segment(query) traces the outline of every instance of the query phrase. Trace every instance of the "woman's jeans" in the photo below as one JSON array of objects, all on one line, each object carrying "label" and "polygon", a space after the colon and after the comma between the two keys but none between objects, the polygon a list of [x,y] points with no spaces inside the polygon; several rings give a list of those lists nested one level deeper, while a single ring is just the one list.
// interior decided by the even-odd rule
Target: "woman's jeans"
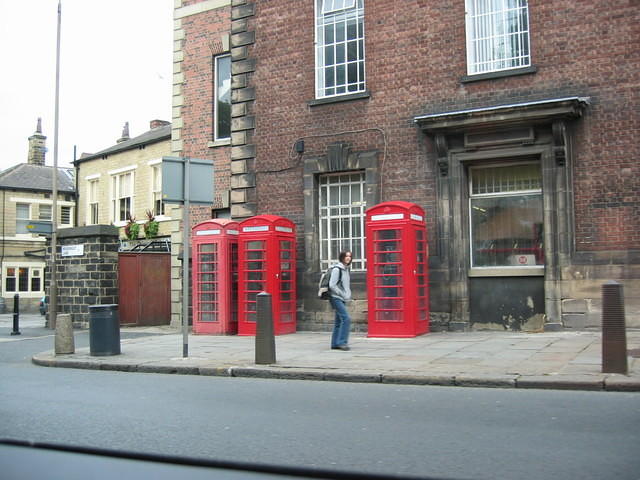
[{"label": "woman's jeans", "polygon": [[347,345],[350,331],[351,320],[345,306],[345,302],[338,298],[331,296],[330,301],[331,305],[335,311],[335,321],[331,341],[331,347],[334,348],[343,345]]}]

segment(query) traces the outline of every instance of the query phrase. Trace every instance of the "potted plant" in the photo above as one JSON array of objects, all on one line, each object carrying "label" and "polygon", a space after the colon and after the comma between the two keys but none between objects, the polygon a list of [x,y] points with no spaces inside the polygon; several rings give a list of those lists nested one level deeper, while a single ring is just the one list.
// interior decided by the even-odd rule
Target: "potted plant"
[{"label": "potted plant", "polygon": [[159,226],[159,222],[155,220],[155,217],[152,211],[146,210],[147,220],[143,227],[145,238],[150,239],[155,238],[158,234]]},{"label": "potted plant", "polygon": [[135,240],[138,238],[140,226],[136,221],[134,217],[129,213],[127,219],[127,223],[124,228],[124,232],[127,239],[131,240]]}]

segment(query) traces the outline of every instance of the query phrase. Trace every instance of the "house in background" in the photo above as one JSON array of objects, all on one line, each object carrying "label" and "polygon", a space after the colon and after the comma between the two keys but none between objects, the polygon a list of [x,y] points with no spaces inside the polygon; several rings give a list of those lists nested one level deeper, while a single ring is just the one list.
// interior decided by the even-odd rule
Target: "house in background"
[{"label": "house in background", "polygon": [[[37,312],[39,300],[45,294],[45,258],[46,238],[42,235],[31,233],[29,226],[35,221],[51,222],[53,215],[52,183],[54,171],[53,167],[45,165],[46,137],[42,132],[41,120],[39,118],[36,130],[29,140],[28,161],[14,166],[0,173],[0,231],[1,295],[7,307],[11,307],[16,293],[20,295],[20,310],[27,312]],[[58,229],[73,227],[75,223],[76,196],[74,170],[69,168],[58,168],[57,175],[57,211]]]},{"label": "house in background", "polygon": [[[170,259],[173,231],[178,228],[181,210],[178,206],[165,205],[162,198],[162,158],[171,154],[171,122],[152,120],[147,131],[134,137],[130,136],[128,122],[124,126],[122,134],[115,144],[94,154],[84,154],[75,161],[78,195],[78,226],[112,225],[118,228],[120,243],[117,258],[117,278],[113,280],[119,304],[119,321],[124,324],[153,325],[170,323]],[[153,222],[153,230],[146,230]]]},{"label": "house in background", "polygon": [[[601,284],[612,279],[624,284],[628,326],[640,326],[640,214],[638,144],[640,68],[640,10],[631,2],[556,2],[465,0],[390,2],[386,0],[320,0],[297,2],[281,0],[176,1],[173,155],[214,157],[220,148],[214,129],[220,96],[214,73],[228,53],[231,65],[230,163],[216,171],[216,184],[228,184],[231,216],[235,221],[265,213],[284,216],[296,223],[298,238],[298,326],[302,329],[329,329],[333,314],[314,294],[319,274],[344,248],[353,251],[354,328],[366,330],[366,285],[372,259],[365,257],[365,210],[383,201],[400,200],[415,202],[427,212],[432,326],[446,330],[482,328],[541,330],[600,326]],[[226,28],[230,31],[228,52],[220,39]]]},{"label": "house in background", "polygon": [[[128,123],[124,126],[121,137],[112,146],[93,154],[83,154],[75,162],[78,193],[78,226],[101,225],[113,225],[119,228],[121,239],[126,242],[125,228],[131,216],[139,226],[139,239],[145,239],[143,226],[149,211],[159,223],[158,238],[170,239],[170,222],[172,218],[172,207],[163,205],[161,193],[162,187],[162,157],[171,155],[171,125],[168,121],[152,120],[149,126],[149,130],[135,137],[130,137]],[[126,249],[127,243],[123,243]]]}]

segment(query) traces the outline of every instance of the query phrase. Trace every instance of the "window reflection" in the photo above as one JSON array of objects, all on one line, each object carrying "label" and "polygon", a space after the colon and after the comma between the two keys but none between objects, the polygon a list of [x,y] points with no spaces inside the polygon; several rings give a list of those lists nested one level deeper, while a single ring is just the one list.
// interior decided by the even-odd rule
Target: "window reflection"
[{"label": "window reflection", "polygon": [[473,199],[471,203],[472,241],[472,248],[473,266],[480,267],[507,266],[528,266],[544,264],[543,239],[542,199],[540,195],[527,195],[496,198],[485,198]]}]

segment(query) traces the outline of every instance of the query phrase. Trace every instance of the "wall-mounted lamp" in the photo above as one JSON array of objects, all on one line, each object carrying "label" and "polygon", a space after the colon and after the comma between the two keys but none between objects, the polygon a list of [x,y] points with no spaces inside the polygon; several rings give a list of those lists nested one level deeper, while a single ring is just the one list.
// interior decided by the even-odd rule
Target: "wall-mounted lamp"
[{"label": "wall-mounted lamp", "polygon": [[305,153],[304,152],[305,146],[304,144],[304,140],[297,140],[295,144],[295,151],[299,154]]}]

